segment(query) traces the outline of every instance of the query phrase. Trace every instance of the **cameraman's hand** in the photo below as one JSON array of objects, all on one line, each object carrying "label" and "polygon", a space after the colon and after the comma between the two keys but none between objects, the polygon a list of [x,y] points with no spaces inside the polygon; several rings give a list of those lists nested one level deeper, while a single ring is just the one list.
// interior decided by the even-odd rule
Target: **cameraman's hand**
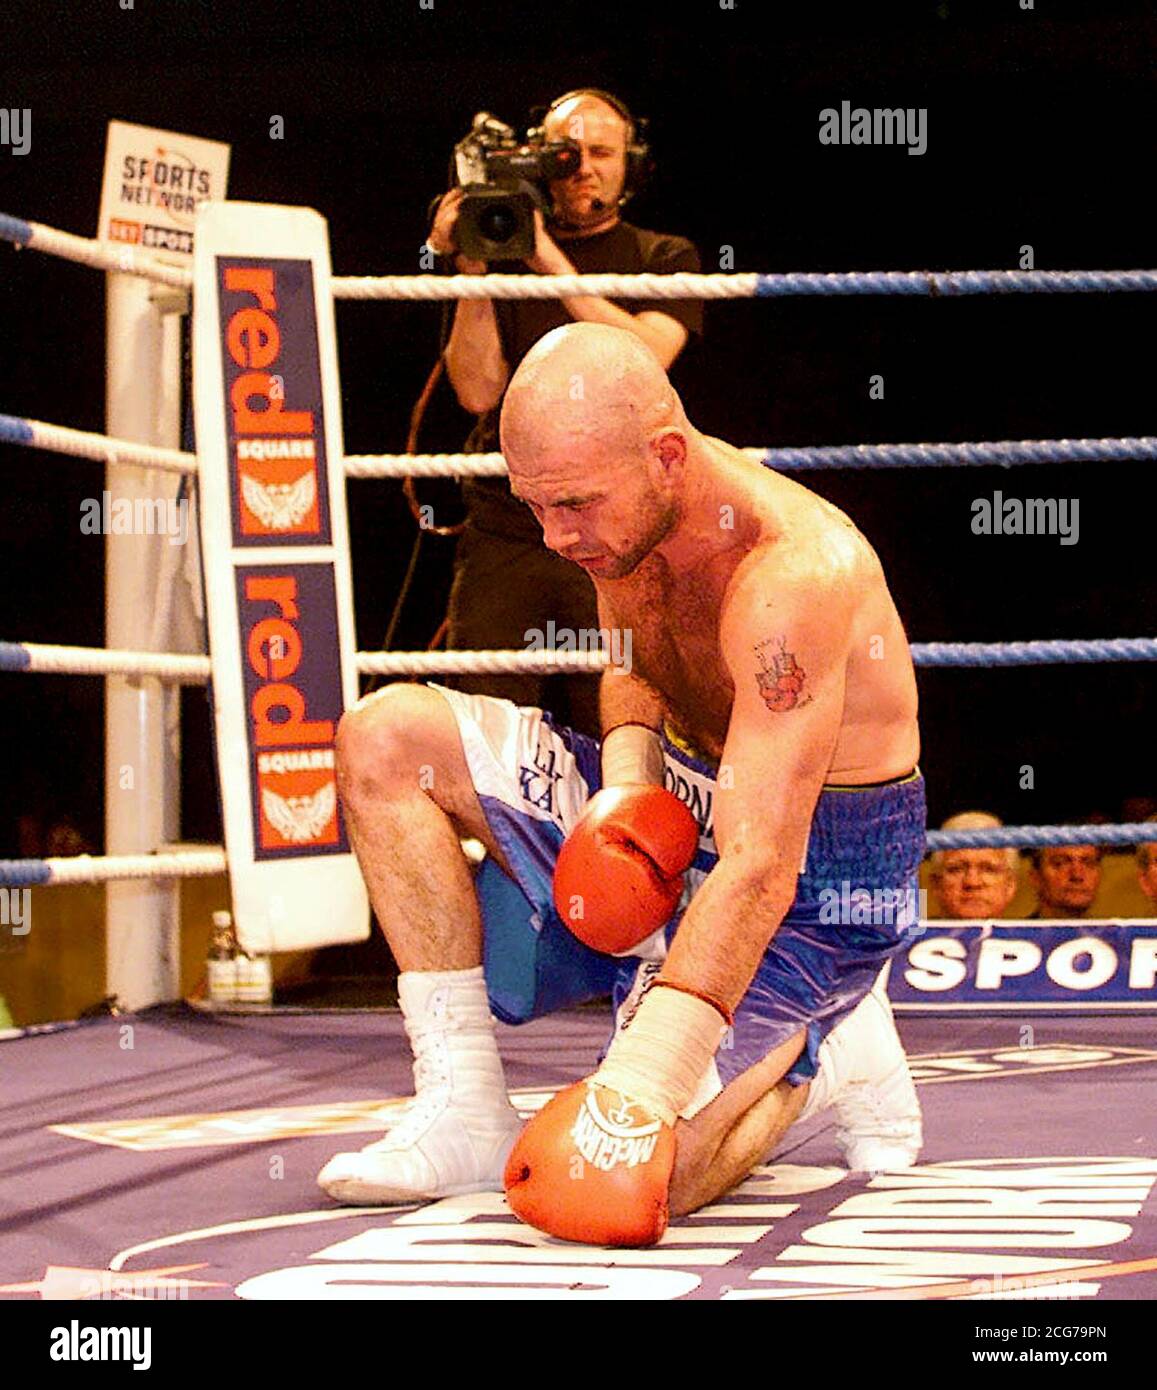
[{"label": "cameraman's hand", "polygon": [[534,212],[535,234],[535,246],[534,253],[525,263],[536,274],[557,275],[574,274],[577,270],[547,231],[542,212],[536,208]]},{"label": "cameraman's hand", "polygon": [[431,229],[427,237],[427,243],[436,254],[444,257],[455,256],[455,264],[460,274],[485,274],[487,267],[486,262],[469,258],[457,252],[456,224],[465,189],[459,186],[446,193],[440,200]]}]

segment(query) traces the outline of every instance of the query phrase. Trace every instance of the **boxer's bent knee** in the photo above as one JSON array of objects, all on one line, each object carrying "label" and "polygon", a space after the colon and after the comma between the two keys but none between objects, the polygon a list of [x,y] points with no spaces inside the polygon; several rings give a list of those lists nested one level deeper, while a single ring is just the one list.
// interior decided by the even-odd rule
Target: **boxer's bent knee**
[{"label": "boxer's bent knee", "polygon": [[465,773],[457,727],[444,699],[437,692],[413,683],[397,683],[364,698],[344,714],[337,729],[336,754],[338,781],[344,798],[379,793],[402,784],[433,791],[441,780],[445,791],[450,780]]},{"label": "boxer's bent knee", "polygon": [[344,805],[355,814],[384,800],[404,799],[418,791],[445,812],[461,836],[478,840],[506,873],[513,878],[509,865],[493,835],[475,791],[454,712],[444,696],[437,691],[415,683],[396,683],[361,700],[344,715],[337,730],[336,753],[338,784]]},{"label": "boxer's bent knee", "polygon": [[676,1161],[672,1177],[670,1203],[672,1215],[684,1214],[710,1202],[742,1180],[763,1157],[802,1109],[808,1086],[792,1087],[784,1079],[803,1051],[807,1032],[800,1030],[734,1079],[715,1098],[689,1120],[678,1121]]}]

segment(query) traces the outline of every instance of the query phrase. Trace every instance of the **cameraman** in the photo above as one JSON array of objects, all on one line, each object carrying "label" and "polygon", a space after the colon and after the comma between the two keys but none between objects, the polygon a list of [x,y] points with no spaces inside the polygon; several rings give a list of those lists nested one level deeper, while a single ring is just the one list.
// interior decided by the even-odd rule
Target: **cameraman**
[{"label": "cameraman", "polygon": [[[581,147],[582,163],[573,175],[548,185],[553,205],[549,226],[537,211],[535,254],[524,263],[475,261],[459,254],[454,231],[464,190],[456,188],[441,198],[427,243],[439,255],[452,256],[459,274],[516,273],[561,274],[699,271],[699,256],[691,242],[624,223],[619,211],[641,179],[648,154],[628,110],[615,98],[596,89],[579,89],[555,100],[541,124],[545,140],[572,140]],[[598,628],[594,587],[581,568],[544,547],[541,530],[528,507],[514,498],[505,478],[467,478],[461,484],[468,517],[458,548],[448,614],[450,649],[525,649],[530,628],[546,633],[548,620],[576,632]],[[512,372],[536,341],[554,328],[578,319],[609,324],[634,332],[668,369],[692,335],[702,336],[701,301],[610,300],[585,296],[546,300],[459,300],[444,358],[449,377],[462,408],[480,417],[466,444],[467,452],[497,451],[499,407]],[[549,709],[559,722],[598,737],[598,680],[585,676],[527,674],[461,677],[445,682],[463,690]]]}]

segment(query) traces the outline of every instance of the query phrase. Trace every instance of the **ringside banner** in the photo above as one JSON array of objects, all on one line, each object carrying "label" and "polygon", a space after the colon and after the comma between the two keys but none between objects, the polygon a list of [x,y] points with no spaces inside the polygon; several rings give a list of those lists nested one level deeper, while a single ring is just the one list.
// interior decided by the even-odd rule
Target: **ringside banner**
[{"label": "ringside banner", "polygon": [[97,239],[137,246],[165,260],[187,265],[193,257],[193,228],[197,207],[206,199],[225,199],[231,147],[220,142],[115,120],[109,122]]},{"label": "ringside banner", "polygon": [[1124,921],[1002,921],[967,923],[934,920],[924,923],[922,933],[891,965],[888,989],[890,999],[898,1011],[977,1012],[1036,1009],[1043,1011],[1157,1010],[1157,920]]},{"label": "ringside banner", "polygon": [[311,209],[210,201],[197,211],[194,265],[194,400],[216,742],[235,921],[246,950],[283,951],[365,939],[369,931],[369,900],[345,830],[336,787],[334,744],[340,714],[357,699],[356,648],[345,497],[339,382],[326,223]]}]

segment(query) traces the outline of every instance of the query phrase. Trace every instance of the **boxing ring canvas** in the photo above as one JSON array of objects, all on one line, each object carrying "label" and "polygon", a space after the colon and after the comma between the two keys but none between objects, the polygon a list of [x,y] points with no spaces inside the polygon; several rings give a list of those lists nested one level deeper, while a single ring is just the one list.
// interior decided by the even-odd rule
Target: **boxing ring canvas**
[{"label": "boxing ring canvas", "polygon": [[[8,1111],[0,1145],[0,1299],[26,1300],[120,1297],[190,1300],[796,1300],[1154,1299],[1157,1293],[1157,1119],[1149,1100],[1157,1083],[1157,1052],[1149,1019],[1133,1016],[1036,1017],[1029,1032],[1009,1018],[901,1018],[899,1026],[923,1100],[927,1142],[917,1168],[870,1179],[842,1168],[827,1114],[789,1132],[777,1153],[731,1194],[671,1227],[656,1248],[611,1250],[556,1241],[515,1220],[500,1193],[451,1198],[424,1207],[338,1208],[316,1188],[315,1174],[335,1148],[365,1143],[398,1117],[412,1088],[400,1018],[392,1013],[213,1015],[178,1005],[1,1042]],[[498,1032],[515,1103],[529,1115],[559,1087],[587,1073],[606,1039],[602,1014],[586,1009]]]}]

